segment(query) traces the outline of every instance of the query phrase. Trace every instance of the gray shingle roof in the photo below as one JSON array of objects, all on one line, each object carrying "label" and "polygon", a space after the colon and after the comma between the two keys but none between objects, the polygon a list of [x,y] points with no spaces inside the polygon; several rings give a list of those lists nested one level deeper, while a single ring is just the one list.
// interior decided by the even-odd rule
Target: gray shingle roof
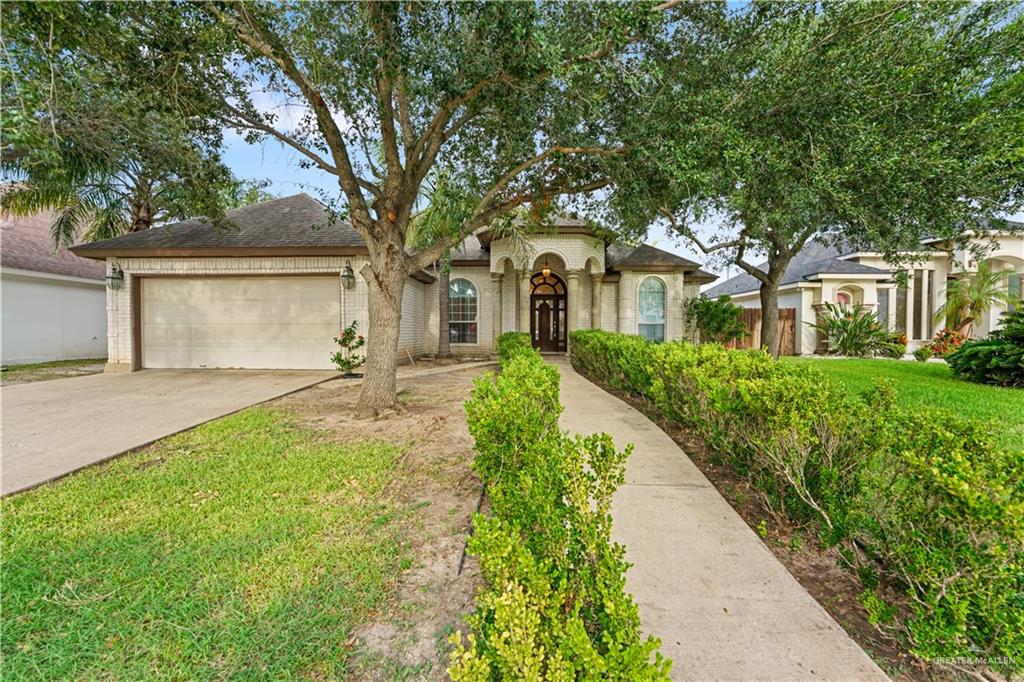
[{"label": "gray shingle roof", "polygon": [[699,264],[671,253],[646,244],[642,244],[635,247],[622,244],[609,244],[606,248],[606,268],[613,271],[653,269],[658,270],[671,270],[694,271],[699,268]]},{"label": "gray shingle roof", "polygon": [[[883,270],[840,258],[853,251],[846,249],[841,249],[833,245],[818,241],[811,241],[794,257],[780,282],[780,286],[806,280],[814,275],[831,274],[861,274],[876,275],[880,278],[885,278],[891,275],[890,271]],[[758,290],[761,283],[754,277],[744,272],[703,292],[709,297],[732,295]],[[767,263],[762,263],[756,267],[763,271],[767,271]]]},{"label": "gray shingle roof", "polygon": [[105,276],[105,264],[79,257],[66,250],[56,250],[49,230],[55,215],[48,211],[24,217],[0,217],[0,237],[2,244],[0,251],[0,265],[9,268],[97,280],[103,280]]},{"label": "gray shingle roof", "polygon": [[329,211],[318,201],[304,193],[227,211],[227,216],[233,227],[217,228],[204,219],[192,219],[75,247],[75,253],[88,257],[104,257],[108,255],[130,255],[134,252],[158,249],[189,250],[233,250],[282,248],[355,253],[366,250],[362,238],[347,221],[337,219],[332,221]]}]

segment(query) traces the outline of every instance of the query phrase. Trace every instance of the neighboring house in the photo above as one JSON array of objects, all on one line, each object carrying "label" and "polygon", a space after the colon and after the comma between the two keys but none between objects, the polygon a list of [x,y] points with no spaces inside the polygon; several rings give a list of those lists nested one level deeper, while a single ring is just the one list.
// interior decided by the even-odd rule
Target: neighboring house
[{"label": "neighboring house", "polygon": [[[906,333],[911,350],[928,341],[944,324],[944,320],[933,320],[935,313],[944,304],[947,281],[977,269],[977,264],[967,248],[950,249],[949,245],[938,240],[924,240],[916,263],[907,267],[906,287],[900,287],[894,277],[897,272],[879,253],[841,248],[815,241],[810,243],[793,259],[780,284],[779,307],[796,309],[796,354],[811,354],[820,349],[821,339],[810,325],[824,309],[824,302],[858,304],[875,311],[880,321],[891,331]],[[1024,225],[1006,220],[1005,229],[986,232],[987,237],[995,236],[999,244],[987,257],[997,268],[1009,272],[1006,287],[1020,295],[1024,263]],[[709,297],[728,295],[738,305],[749,308],[760,308],[759,283],[753,276],[743,273],[702,292]],[[972,328],[972,336],[983,337],[999,325],[1003,308],[994,305]],[[974,237],[971,243],[982,243],[982,238]]]},{"label": "neighboring house", "polygon": [[2,362],[6,365],[72,359],[105,357],[107,348],[107,319],[103,264],[77,256],[66,250],[56,251],[50,233],[53,214],[45,212],[22,218],[0,217],[0,310],[2,314]]},{"label": "neighboring house", "polygon": [[[328,368],[334,338],[343,325],[356,320],[360,332],[367,329],[366,247],[360,235],[345,221],[330,222],[327,210],[312,197],[300,194],[228,212],[237,230],[218,230],[196,219],[73,248],[78,255],[107,261],[109,272],[123,272],[123,285],[109,291],[109,369],[114,371],[146,368]],[[454,250],[450,286],[449,333],[454,353],[490,353],[499,333],[516,330],[530,332],[535,345],[544,351],[565,352],[570,329],[595,327],[643,335],[657,340],[683,337],[682,301],[716,276],[701,271],[697,264],[647,245],[635,248],[606,244],[581,221],[561,218],[553,227],[531,237],[532,253],[526,267],[516,262],[506,241],[483,229]],[[399,357],[436,352],[438,336],[438,297],[436,277],[426,271],[410,277],[404,292]]]}]

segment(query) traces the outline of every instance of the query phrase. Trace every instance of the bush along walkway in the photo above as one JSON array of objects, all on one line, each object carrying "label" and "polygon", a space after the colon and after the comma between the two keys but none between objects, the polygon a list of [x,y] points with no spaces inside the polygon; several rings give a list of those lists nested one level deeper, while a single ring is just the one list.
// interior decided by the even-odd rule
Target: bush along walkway
[{"label": "bush along walkway", "polygon": [[617,491],[612,509],[614,539],[627,547],[626,558],[631,565],[626,586],[638,603],[645,630],[662,639],[664,653],[674,661],[673,678],[693,680],[886,680],[886,676],[817,602],[796,581],[667,434],[638,411],[584,379],[563,358],[554,362],[562,375],[563,428],[584,433],[599,428],[608,432],[619,447],[632,442],[634,449],[627,465],[625,484]]},{"label": "bush along walkway", "polygon": [[559,373],[524,342],[525,335],[509,334],[500,339],[501,374],[481,376],[466,407],[469,427],[477,448],[474,468],[487,487],[491,516],[476,515],[469,551],[478,558],[484,584],[476,598],[476,611],[468,619],[471,633],[452,635],[451,679],[458,681],[519,680],[667,680],[670,663],[661,656],[657,639],[642,637],[638,608],[626,591],[624,549],[611,541],[611,498],[623,479],[624,462],[630,450],[617,451],[608,435],[572,436],[559,431]]},{"label": "bush along walkway", "polygon": [[[571,335],[573,367],[613,388],[645,399],[661,416],[698,436],[756,489],[773,512],[816,533],[824,546],[838,546],[840,555],[855,568],[865,591],[860,599],[879,628],[896,635],[913,653],[935,664],[986,676],[1024,672],[1024,620],[1021,568],[1024,563],[1024,450],[1000,447],[992,436],[998,426],[934,408],[908,409],[896,403],[892,384],[883,382],[862,396],[852,396],[810,366],[776,362],[760,351],[727,351],[720,346],[677,343],[649,344],[638,337],[580,330]],[[587,418],[579,424],[599,423],[618,438],[635,440],[634,434],[616,431],[612,414],[598,414],[599,401],[586,402],[571,393],[567,372],[564,385],[568,419],[579,401]],[[714,534],[696,552],[684,533],[674,542],[666,542],[660,551],[696,568],[694,555],[713,548]],[[667,524],[665,511],[640,520],[643,510],[617,506],[616,525],[632,553],[639,545],[629,538],[624,520],[634,514],[637,522]],[[629,471],[630,483],[658,482],[656,478],[639,479],[649,456],[639,442]],[[724,564],[712,567],[704,594],[713,594],[729,571]],[[761,621],[761,631],[786,633],[785,620]],[[644,555],[631,553],[639,579]],[[713,503],[738,522],[716,494]],[[733,643],[750,651],[754,648],[741,637]],[[741,569],[751,557],[731,557]],[[677,512],[692,512],[700,507],[695,501]],[[642,614],[647,600],[637,588]],[[633,505],[647,504],[640,495]],[[721,547],[727,554],[737,545]],[[696,523],[709,523],[707,514]]]}]

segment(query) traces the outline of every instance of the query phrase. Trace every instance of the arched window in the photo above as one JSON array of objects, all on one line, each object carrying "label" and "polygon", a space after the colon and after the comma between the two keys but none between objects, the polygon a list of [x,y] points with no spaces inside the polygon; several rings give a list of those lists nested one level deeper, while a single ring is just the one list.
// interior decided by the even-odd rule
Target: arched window
[{"label": "arched window", "polygon": [[654,277],[648,277],[641,282],[638,292],[638,334],[649,341],[664,341],[665,334],[666,291],[664,283],[658,278]]},{"label": "arched window", "polygon": [[449,315],[449,335],[451,343],[473,344],[477,343],[478,319],[478,297],[476,287],[467,279],[458,278],[450,280],[448,309]]}]

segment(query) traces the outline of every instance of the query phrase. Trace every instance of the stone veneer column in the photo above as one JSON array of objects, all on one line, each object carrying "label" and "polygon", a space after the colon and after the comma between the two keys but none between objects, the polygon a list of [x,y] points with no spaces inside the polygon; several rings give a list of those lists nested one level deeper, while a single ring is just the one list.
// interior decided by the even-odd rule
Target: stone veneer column
[{"label": "stone veneer column", "polygon": [[530,278],[531,274],[527,269],[520,273],[518,290],[519,294],[518,298],[519,304],[518,327],[517,331],[530,334]]},{"label": "stone veneer column", "polygon": [[568,339],[568,333],[579,328],[578,317],[579,277],[580,271],[576,270],[572,270],[567,273],[567,322],[566,339]]},{"label": "stone veneer column", "polygon": [[602,290],[602,277],[601,273],[595,273],[591,275],[592,280],[591,325],[591,329],[601,329],[601,314],[602,304],[601,300]]},{"label": "stone veneer column", "polygon": [[494,348],[497,349],[497,340],[502,331],[502,318],[503,314],[502,297],[502,290],[503,276],[499,273],[491,273],[493,297],[492,298],[492,321]]}]

